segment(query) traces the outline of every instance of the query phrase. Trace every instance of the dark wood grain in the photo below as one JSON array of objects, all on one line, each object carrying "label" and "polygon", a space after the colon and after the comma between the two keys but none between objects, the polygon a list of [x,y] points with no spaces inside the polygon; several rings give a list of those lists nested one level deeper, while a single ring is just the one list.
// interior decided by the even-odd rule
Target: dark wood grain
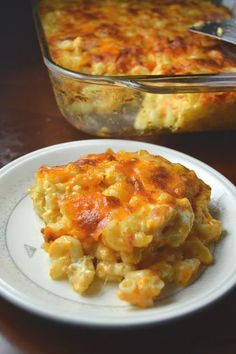
[{"label": "dark wood grain", "polygon": [[[203,311],[170,323],[143,328],[122,330],[101,330],[56,323],[36,316],[19,309],[2,298],[0,300],[0,354],[40,353],[44,354],[81,353],[144,353],[151,352],[163,354],[167,353],[218,354],[236,354],[236,290],[232,290],[229,294]],[[1,47],[0,64],[0,164],[3,165],[16,158],[35,149],[54,144],[74,140],[95,138],[77,131],[63,119],[56,106],[46,70],[43,64],[32,21],[30,7],[27,1],[13,0],[5,3],[4,8],[0,13]],[[236,132],[227,132],[169,135],[157,137],[150,137],[143,140],[170,147],[191,155],[207,163],[223,174],[234,183],[236,183],[235,155],[236,151]]]}]

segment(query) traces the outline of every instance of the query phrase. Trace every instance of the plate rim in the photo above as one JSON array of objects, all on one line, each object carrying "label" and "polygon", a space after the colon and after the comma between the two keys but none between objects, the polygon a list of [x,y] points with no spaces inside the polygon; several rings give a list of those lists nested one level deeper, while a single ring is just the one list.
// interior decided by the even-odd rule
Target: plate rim
[{"label": "plate rim", "polygon": [[[180,312],[166,317],[167,318],[151,318],[147,317],[139,319],[137,318],[131,318],[131,321],[121,323],[122,319],[119,319],[120,323],[113,323],[110,319],[106,322],[95,322],[89,318],[86,320],[78,318],[68,318],[63,315],[57,314],[53,311],[49,312],[41,308],[37,308],[37,305],[30,302],[26,303],[23,298],[16,295],[20,292],[0,278],[0,295],[4,298],[22,309],[45,318],[64,323],[69,323],[75,325],[79,325],[91,327],[101,327],[123,328],[131,326],[134,327],[155,324],[161,324],[181,318],[202,310],[205,308],[218,301],[228,293],[233,290],[236,284],[236,273],[231,281],[227,283],[226,289],[217,292],[217,295],[211,299],[203,300],[203,303],[194,308],[194,304],[189,306],[189,305]],[[90,145],[96,147],[100,144],[105,145],[109,148],[109,144],[129,144],[136,145],[138,150],[150,147],[150,148],[161,149],[160,155],[164,152],[178,156],[185,160],[190,162],[213,175],[216,179],[228,187],[231,192],[233,197],[236,198],[236,188],[232,182],[214,168],[192,156],[171,148],[156,144],[143,142],[144,141],[114,139],[88,139],[84,140],[78,140],[52,145],[38,149],[19,157],[1,168],[0,171],[0,180],[5,174],[10,173],[13,168],[38,156],[47,154],[48,152],[76,146],[86,146]]]}]

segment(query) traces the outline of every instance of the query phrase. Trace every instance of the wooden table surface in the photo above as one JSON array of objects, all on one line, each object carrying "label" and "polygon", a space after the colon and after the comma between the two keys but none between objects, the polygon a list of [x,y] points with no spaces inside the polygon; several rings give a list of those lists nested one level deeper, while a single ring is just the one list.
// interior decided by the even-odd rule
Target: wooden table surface
[{"label": "wooden table surface", "polygon": [[[44,354],[79,353],[144,353],[151,352],[163,354],[167,353],[228,354],[236,354],[236,290],[234,289],[222,299],[208,308],[184,318],[157,326],[152,326],[144,328],[123,330],[102,330],[66,325],[43,319],[19,309],[4,299],[0,298],[0,354],[40,353]],[[77,131],[63,119],[56,106],[46,70],[43,64],[32,21],[30,7],[27,1],[13,0],[5,3],[4,10],[0,12],[1,43],[0,68],[0,166],[4,165],[19,156],[39,148],[57,143],[75,140],[89,139],[93,137]],[[236,183],[235,155],[236,151],[236,132],[226,132],[173,135],[147,138],[143,140],[169,147],[191,155],[205,162],[223,174],[234,183]]]}]

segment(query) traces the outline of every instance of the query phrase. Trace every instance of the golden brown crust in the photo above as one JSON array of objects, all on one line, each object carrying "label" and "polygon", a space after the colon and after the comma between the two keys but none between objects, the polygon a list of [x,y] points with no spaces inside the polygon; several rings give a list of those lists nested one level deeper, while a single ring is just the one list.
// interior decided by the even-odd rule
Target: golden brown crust
[{"label": "golden brown crust", "polygon": [[[115,153],[110,150],[102,154],[91,154],[65,166],[53,167],[41,167],[37,173],[37,193],[33,196],[37,207],[43,203],[46,224],[51,224],[47,212],[48,208],[46,202],[48,194],[54,206],[50,208],[55,211],[54,222],[61,213],[69,219],[70,223],[64,222],[61,228],[46,226],[42,231],[45,237],[46,241],[54,239],[64,234],[69,234],[80,239],[92,237],[96,239],[101,233],[106,224],[111,219],[111,215],[116,208],[116,219],[122,220],[128,215],[136,212],[142,205],[144,206],[148,203],[155,205],[161,194],[166,195],[165,204],[176,209],[176,200],[180,198],[187,198],[190,202],[193,209],[202,209],[201,203],[197,206],[198,196],[204,193],[206,206],[210,198],[210,188],[197,177],[194,172],[179,164],[173,164],[159,156],[152,156],[145,152],[133,153],[123,152]],[[112,184],[121,192],[118,196],[105,193]],[[139,198],[136,206],[129,204],[132,197]],[[53,200],[53,194],[58,195]],[[74,188],[78,183],[79,189]],[[126,197],[121,197],[124,192]],[[63,193],[59,192],[62,187]],[[41,217],[44,212],[40,211]]]},{"label": "golden brown crust", "polygon": [[75,71],[93,74],[111,74],[115,75],[122,74],[174,74],[223,71],[227,68],[232,67],[236,68],[236,61],[228,58],[221,48],[219,41],[188,32],[189,26],[201,20],[223,20],[231,15],[226,8],[216,5],[209,1],[188,0],[171,1],[153,0],[130,1],[126,0],[119,1],[109,0],[98,1],[94,0],[65,1],[61,0],[55,2],[43,1],[40,9],[52,57],[58,64]]}]

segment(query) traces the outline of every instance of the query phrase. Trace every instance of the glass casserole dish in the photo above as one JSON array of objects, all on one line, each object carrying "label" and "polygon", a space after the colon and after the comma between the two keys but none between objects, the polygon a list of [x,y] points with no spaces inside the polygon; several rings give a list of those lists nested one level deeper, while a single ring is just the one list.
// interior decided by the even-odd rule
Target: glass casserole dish
[{"label": "glass casserole dish", "polygon": [[[52,84],[58,106],[64,117],[74,126],[83,131],[100,136],[124,136],[153,134],[163,132],[178,132],[236,128],[236,56],[233,46],[226,45],[217,40],[188,32],[188,27],[200,20],[220,20],[231,16],[232,12],[217,2],[189,0],[173,1],[149,0],[145,1],[111,0],[100,1],[70,0],[34,1],[34,12],[36,25],[44,58]],[[233,1],[224,2],[232,11]]]}]

